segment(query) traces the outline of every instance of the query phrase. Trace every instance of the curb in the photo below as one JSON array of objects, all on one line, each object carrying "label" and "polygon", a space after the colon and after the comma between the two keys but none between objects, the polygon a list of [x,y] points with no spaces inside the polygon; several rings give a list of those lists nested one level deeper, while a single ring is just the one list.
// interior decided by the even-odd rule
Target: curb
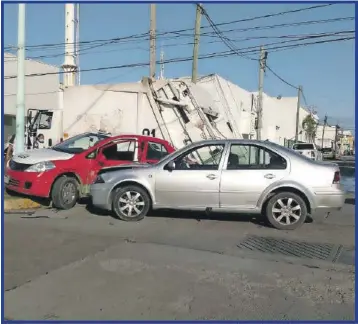
[{"label": "curb", "polygon": [[37,209],[43,206],[39,203],[27,198],[14,198],[6,199],[5,197],[4,202],[4,213],[13,211],[24,210]]}]

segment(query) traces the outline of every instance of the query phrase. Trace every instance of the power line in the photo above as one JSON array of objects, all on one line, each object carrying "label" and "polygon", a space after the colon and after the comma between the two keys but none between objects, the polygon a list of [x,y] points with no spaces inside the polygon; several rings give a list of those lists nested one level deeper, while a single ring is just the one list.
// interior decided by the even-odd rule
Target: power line
[{"label": "power line", "polygon": [[[127,64],[108,67],[103,67],[87,69],[83,69],[82,72],[98,71],[105,70],[126,68],[148,66],[150,63],[130,63],[132,64]],[[230,56],[237,55],[236,51],[229,50],[231,51],[218,52],[210,53],[200,56],[199,55],[199,59],[218,58],[221,57],[226,57]],[[292,48],[317,44],[328,43],[336,41],[343,41],[353,39],[356,37],[351,37],[349,38],[344,38],[332,40],[319,41],[303,43],[292,45],[287,45]],[[184,62],[193,60],[191,56],[190,57],[186,57],[169,59],[164,61],[164,64]],[[38,73],[31,74],[27,74],[26,77],[43,76],[48,75],[61,74],[65,73],[63,70],[58,72]],[[258,50],[254,49],[256,50],[241,51],[242,54],[252,53]],[[12,76],[5,76],[4,79],[13,79],[18,76],[14,75]],[[286,47],[286,46],[273,47],[269,49],[272,49]]]},{"label": "power line", "polygon": [[[289,39],[282,41],[263,44],[263,46],[268,46],[287,43],[294,43],[300,41],[309,39],[313,39],[343,35],[353,34],[356,32],[353,30],[346,30],[344,31],[333,31],[324,33],[308,34],[287,35],[275,36],[247,37],[241,40],[229,39],[228,37],[227,40],[234,46],[233,42],[239,41],[241,43],[247,41],[255,40],[264,38],[268,38]],[[123,48],[106,51],[88,52],[83,53],[80,49],[79,53],[82,55],[90,54],[111,52],[120,50],[124,51],[136,49],[135,50],[141,49],[147,51],[149,50],[146,48],[142,48],[138,46],[130,48]],[[28,57],[28,59],[37,60],[39,59],[59,57],[64,55],[64,53],[60,53],[58,54],[51,54],[38,56],[34,56]],[[174,46],[193,45],[193,42],[185,42],[187,43],[166,44],[165,47],[170,47]],[[220,40],[214,40],[216,41],[202,42],[206,44],[211,44],[215,43],[222,42],[221,38]],[[6,60],[3,62],[12,62],[18,59],[14,57]],[[241,48],[244,49],[256,48],[259,46],[252,46],[250,47]],[[84,49],[88,51],[88,48]]]},{"label": "power line", "polygon": [[297,88],[299,87],[295,86],[284,79],[275,72],[267,65],[266,64],[266,68],[275,76],[284,83],[289,86],[295,89],[299,89]]},{"label": "power line", "polygon": [[256,59],[242,55],[232,42],[226,38],[217,26],[213,21],[205,9],[204,9],[202,5],[201,8],[203,14],[206,18],[210,25],[213,29],[215,33],[219,36],[222,41],[227,47],[233,51],[238,55],[244,58],[257,61],[257,59]]},{"label": "power line", "polygon": [[[293,23],[288,23],[272,25],[260,26],[238,29],[227,30],[221,32],[243,32],[252,30],[269,29],[281,27],[287,27],[298,26],[308,24],[313,24],[335,22],[349,20],[354,20],[356,17],[338,17],[336,18],[326,19],[322,20],[304,21]],[[147,37],[143,40],[149,39],[149,32],[144,33],[131,35],[123,37],[118,37],[107,39],[102,39],[83,41],[78,42],[79,45],[84,44],[115,42],[128,41],[142,38]],[[227,22],[222,22],[215,25],[218,26],[233,24],[246,21],[251,21],[259,19],[281,15],[293,12],[308,10],[315,8],[330,6],[331,4],[321,5],[305,8],[281,12],[269,15],[260,16],[238,20]],[[181,34],[182,32],[191,31],[194,29],[192,27],[187,29],[183,29],[163,32],[159,32],[157,36],[163,36],[173,34],[180,34],[176,36],[187,37],[191,37],[191,34]],[[26,46],[26,49],[42,49],[48,47],[52,48],[53,47],[63,46],[67,44],[63,42],[59,43],[41,44],[34,45],[30,45]],[[17,47],[12,46],[4,47],[4,50],[12,50]],[[201,33],[202,36],[210,35],[210,31],[209,33]],[[212,27],[210,26],[203,26],[202,29]]]}]

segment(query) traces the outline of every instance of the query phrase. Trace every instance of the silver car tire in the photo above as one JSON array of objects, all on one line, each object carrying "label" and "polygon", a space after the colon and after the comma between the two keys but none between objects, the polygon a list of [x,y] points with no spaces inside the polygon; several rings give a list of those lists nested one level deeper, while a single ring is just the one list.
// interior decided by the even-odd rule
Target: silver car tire
[{"label": "silver car tire", "polygon": [[113,211],[118,218],[124,221],[139,221],[143,219],[147,214],[151,206],[151,200],[147,192],[139,186],[131,185],[118,188],[115,190],[112,203],[112,207]]},{"label": "silver car tire", "polygon": [[307,206],[304,200],[298,195],[294,193],[290,192],[281,192],[271,197],[266,206],[266,216],[271,225],[277,229],[282,230],[294,230],[302,226],[306,220],[308,212],[307,211]]}]

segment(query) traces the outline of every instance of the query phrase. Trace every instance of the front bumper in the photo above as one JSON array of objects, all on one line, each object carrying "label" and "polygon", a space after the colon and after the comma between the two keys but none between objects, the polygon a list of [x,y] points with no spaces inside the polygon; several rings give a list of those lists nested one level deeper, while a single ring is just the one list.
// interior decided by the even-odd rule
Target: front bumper
[{"label": "front bumper", "polygon": [[112,208],[111,203],[112,205],[111,198],[111,192],[112,186],[105,183],[100,183],[98,184],[92,184],[90,188],[90,195],[92,203],[95,207],[106,210],[111,210]]},{"label": "front bumper", "polygon": [[5,173],[5,187],[10,190],[23,194],[31,196],[47,198],[50,194],[53,178],[53,177],[46,172],[36,173],[38,172],[33,172],[15,171],[8,168]]}]

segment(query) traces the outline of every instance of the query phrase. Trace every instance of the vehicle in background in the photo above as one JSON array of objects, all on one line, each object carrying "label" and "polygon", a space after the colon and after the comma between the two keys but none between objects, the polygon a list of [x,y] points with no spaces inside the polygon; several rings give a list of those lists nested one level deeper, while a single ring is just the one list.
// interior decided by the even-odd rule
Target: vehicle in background
[{"label": "vehicle in background", "polygon": [[13,156],[6,170],[5,179],[5,185],[10,190],[31,196],[44,197],[51,197],[54,207],[61,209],[69,209],[73,207],[78,199],[89,194],[89,186],[96,178],[97,174],[102,168],[111,167],[132,163],[155,163],[175,149],[166,141],[148,136],[132,135],[121,135],[112,137],[99,133],[85,133],[71,138],[51,148],[33,150]]},{"label": "vehicle in background", "polygon": [[334,150],[333,148],[330,148],[326,147],[328,148],[322,148],[321,150],[322,156],[323,158],[328,160],[329,159],[335,159],[335,155]]},{"label": "vehicle in background", "polygon": [[295,229],[305,222],[307,215],[312,214],[319,210],[328,212],[342,207],[345,199],[345,193],[340,183],[340,170],[336,164],[310,160],[290,149],[268,141],[242,140],[227,140],[207,140],[191,144],[165,157],[156,164],[137,168],[127,165],[120,171],[102,170],[91,187],[90,192],[93,204],[100,208],[113,211],[118,218],[127,221],[138,221],[144,218],[150,209],[172,209],[248,213],[263,213],[275,228],[286,230]]},{"label": "vehicle in background", "polygon": [[318,161],[322,160],[322,153],[318,150],[317,146],[313,143],[294,143],[292,149],[305,156],[313,160],[318,160]]}]

